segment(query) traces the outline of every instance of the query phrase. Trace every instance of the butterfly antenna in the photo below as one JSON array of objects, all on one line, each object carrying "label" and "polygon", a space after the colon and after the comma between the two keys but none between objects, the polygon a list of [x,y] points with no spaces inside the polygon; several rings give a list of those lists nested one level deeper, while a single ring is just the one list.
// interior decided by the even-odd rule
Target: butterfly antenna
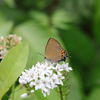
[{"label": "butterfly antenna", "polygon": [[44,55],[38,52],[37,53],[45,57]]}]

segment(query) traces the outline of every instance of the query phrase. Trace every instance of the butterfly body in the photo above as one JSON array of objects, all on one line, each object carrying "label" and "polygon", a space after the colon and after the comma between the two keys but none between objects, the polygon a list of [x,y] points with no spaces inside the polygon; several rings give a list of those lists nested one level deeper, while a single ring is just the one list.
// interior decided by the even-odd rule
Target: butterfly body
[{"label": "butterfly body", "polygon": [[67,55],[66,51],[62,48],[59,42],[53,38],[50,38],[47,43],[45,51],[45,59],[47,59],[49,61],[55,62],[66,61]]}]

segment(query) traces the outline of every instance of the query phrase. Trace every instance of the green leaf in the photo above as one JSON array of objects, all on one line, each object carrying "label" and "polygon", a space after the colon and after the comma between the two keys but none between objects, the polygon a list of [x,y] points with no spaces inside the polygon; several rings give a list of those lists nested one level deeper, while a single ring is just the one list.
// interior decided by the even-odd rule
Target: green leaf
[{"label": "green leaf", "polygon": [[[50,89],[50,95],[46,95],[46,97],[44,97],[41,90],[38,90],[34,92],[35,95],[33,96],[39,99],[38,100],[60,100],[60,97],[58,94],[54,89]],[[35,99],[34,100],[35,100]],[[37,100],[37,99],[36,100]]]},{"label": "green leaf", "polygon": [[15,7],[15,3],[14,0],[4,0],[4,1],[7,5],[11,7]]},{"label": "green leaf", "polygon": [[20,44],[14,48],[10,51],[8,53],[3,59],[1,63],[0,64],[0,97],[1,99],[3,95],[8,91],[11,86],[16,80],[21,73],[22,71],[25,67],[27,61],[28,53],[28,44],[25,42],[24,42]]},{"label": "green leaf", "polygon": [[[22,94],[27,92],[26,88],[24,86],[23,89],[21,85],[19,85],[15,88],[14,93],[14,100],[22,100],[21,96]],[[11,99],[10,97],[9,100],[13,100],[12,99],[12,94],[10,95]]]},{"label": "green leaf", "polygon": [[69,16],[68,12],[66,13],[67,12],[63,9],[61,9],[56,11],[55,11],[51,17],[52,23],[54,27],[62,29],[68,29],[69,27],[69,25],[65,23],[68,23],[72,21],[71,17]]},{"label": "green leaf", "polygon": [[7,22],[5,24],[0,27],[0,38],[2,36],[6,37],[11,31],[13,26],[13,22],[11,21]]},{"label": "green leaf", "polygon": [[92,27],[94,35],[99,42],[100,44],[100,0],[95,0],[95,10],[93,24],[93,29]]},{"label": "green leaf", "polygon": [[[87,84],[87,87],[91,88],[89,87],[93,88],[93,86],[98,86],[99,85],[100,87],[100,56],[98,55],[99,56],[98,61],[96,58],[96,63],[95,61],[93,65],[92,63],[92,67],[91,71],[88,76],[87,82],[86,86]],[[91,76],[92,76],[92,77],[91,78]]]},{"label": "green leaf", "polygon": [[[41,25],[46,26],[48,26],[49,20],[48,22],[49,17],[44,13],[37,11],[30,11],[29,14],[31,17],[35,19],[35,21]],[[41,21],[41,19],[42,19],[42,20]]]},{"label": "green leaf", "polygon": [[95,54],[94,45],[93,47],[92,42],[88,35],[85,34],[82,30],[75,26],[71,26],[70,29],[66,30],[63,30],[62,33],[63,33],[62,36],[67,48],[69,51],[70,53],[71,51],[72,60],[73,58],[76,63],[78,62],[79,63],[83,63],[85,65],[91,63],[91,61],[93,61]]},{"label": "green leaf", "polygon": [[[25,98],[21,98],[21,96],[23,93],[27,93],[27,91],[25,87],[21,88],[23,87],[20,85],[18,85],[15,89],[14,96],[14,100],[24,100],[28,99],[29,100],[34,100],[32,99],[37,100],[56,100],[54,99],[59,100],[60,100],[60,97],[59,97],[57,92],[53,89],[53,91],[51,88],[50,92],[50,94],[48,97],[48,94],[45,98],[43,95],[41,90],[37,90],[33,93],[27,97]],[[13,95],[9,96],[12,97],[12,96]],[[11,100],[11,98],[8,99]]]},{"label": "green leaf", "polygon": [[98,88],[94,88],[91,92],[86,100],[100,100],[100,87],[96,87]]},{"label": "green leaf", "polygon": [[6,20],[5,16],[4,15],[0,9],[0,27],[1,27],[2,23],[3,25]]},{"label": "green leaf", "polygon": [[68,76],[70,76],[69,80],[67,81],[66,85],[71,85],[70,89],[71,87],[71,90],[67,97],[68,100],[82,100],[82,90],[81,89],[82,85],[80,81],[81,80],[78,75],[78,77],[72,72],[74,71],[72,71],[68,73]]}]

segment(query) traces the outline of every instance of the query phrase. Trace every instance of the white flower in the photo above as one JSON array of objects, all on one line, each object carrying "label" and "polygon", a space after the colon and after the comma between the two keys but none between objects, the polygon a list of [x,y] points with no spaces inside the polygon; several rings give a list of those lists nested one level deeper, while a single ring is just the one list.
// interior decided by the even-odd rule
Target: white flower
[{"label": "white flower", "polygon": [[56,87],[57,87],[56,83],[51,83],[50,86],[51,84],[51,89],[55,88]]},{"label": "white flower", "polygon": [[24,80],[19,79],[19,83],[23,85],[28,83]]},{"label": "white flower", "polygon": [[20,96],[23,98],[24,98],[28,96],[28,95],[29,94],[25,93]]},{"label": "white flower", "polygon": [[57,81],[57,75],[56,74],[52,74],[54,75],[51,77],[50,84],[51,82],[50,86],[51,84],[51,89],[52,89],[58,86],[56,85]]},{"label": "white flower", "polygon": [[61,68],[63,67],[59,64],[57,64],[55,70],[58,72],[65,70]]},{"label": "white flower", "polygon": [[46,96],[46,92],[49,96],[50,92],[50,89],[47,88],[47,89],[42,90],[42,92],[44,96],[45,98]]},{"label": "white flower", "polygon": [[47,93],[49,96],[50,93],[50,89],[48,89]]},{"label": "white flower", "polygon": [[35,73],[35,77],[40,77],[44,75],[42,70],[36,70]]},{"label": "white flower", "polygon": [[41,79],[40,80],[36,79],[35,82],[31,82],[32,85],[35,85],[35,90],[41,89],[43,85]]},{"label": "white flower", "polygon": [[42,90],[43,90],[47,88],[51,88],[50,83],[49,85],[50,81],[48,77],[47,78],[43,77],[42,80],[42,85],[43,83]]},{"label": "white flower", "polygon": [[0,38],[2,40],[4,40],[4,37],[2,35]]},{"label": "white flower", "polygon": [[66,63],[64,62],[63,61],[62,68],[68,72],[71,70],[72,70],[72,68],[68,66],[68,63],[64,64]]},{"label": "white flower", "polygon": [[3,58],[8,52],[5,46],[4,45],[0,45],[0,57]]},{"label": "white flower", "polygon": [[[22,41],[21,37],[20,37],[17,35],[8,35],[5,39],[2,35],[0,38],[0,58],[4,58],[10,49],[11,49],[20,43],[21,43],[21,39]],[[2,44],[1,45],[1,43],[2,43]],[[9,49],[9,50],[8,51],[8,49]]]},{"label": "white flower", "polygon": [[49,90],[45,88],[46,89],[42,89],[42,94],[43,92],[44,97],[46,97],[46,93],[50,92],[49,91]]},{"label": "white flower", "polygon": [[29,86],[32,88],[34,85],[35,87],[35,82],[30,82]]},{"label": "white flower", "polygon": [[46,97],[46,93],[43,89],[42,92],[44,96],[45,97]]},{"label": "white flower", "polygon": [[[34,88],[36,90],[41,89],[44,96],[45,98],[47,93],[49,96],[50,92],[50,89],[52,89],[56,87],[58,86],[56,85],[63,85],[63,81],[61,81],[65,78],[62,73],[63,71],[64,70],[69,71],[73,69],[70,67],[68,67],[68,63],[64,64],[66,63],[61,64],[63,65],[57,64],[56,67],[54,63],[50,64],[52,63],[45,61],[47,62],[41,63],[39,62],[35,65],[37,66],[31,66],[33,67],[28,70],[26,70],[22,72],[22,76],[20,76],[19,81],[20,84],[25,85],[23,84],[28,84],[29,88],[33,88],[32,89]],[[35,91],[33,90],[29,91],[32,93]]]},{"label": "white flower", "polygon": [[60,64],[57,64],[55,70],[59,75],[60,73],[60,72],[64,70]]},{"label": "white flower", "polygon": [[34,93],[34,90],[29,91],[32,93]]},{"label": "white flower", "polygon": [[40,62],[38,62],[35,67],[36,69],[40,69],[41,65],[40,67]]},{"label": "white flower", "polygon": [[64,77],[63,76],[59,74],[58,76],[57,74],[57,80],[56,84],[60,84],[63,85],[62,79],[66,78]]}]

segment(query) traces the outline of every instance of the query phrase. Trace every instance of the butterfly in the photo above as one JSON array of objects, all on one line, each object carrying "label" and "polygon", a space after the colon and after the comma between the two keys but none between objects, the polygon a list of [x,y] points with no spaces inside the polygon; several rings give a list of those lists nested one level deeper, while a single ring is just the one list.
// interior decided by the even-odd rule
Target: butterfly
[{"label": "butterfly", "polygon": [[66,52],[62,47],[58,41],[53,38],[49,38],[49,39],[46,46],[45,51],[45,59],[47,59],[49,61],[55,62],[66,61],[67,56],[68,57]]}]

